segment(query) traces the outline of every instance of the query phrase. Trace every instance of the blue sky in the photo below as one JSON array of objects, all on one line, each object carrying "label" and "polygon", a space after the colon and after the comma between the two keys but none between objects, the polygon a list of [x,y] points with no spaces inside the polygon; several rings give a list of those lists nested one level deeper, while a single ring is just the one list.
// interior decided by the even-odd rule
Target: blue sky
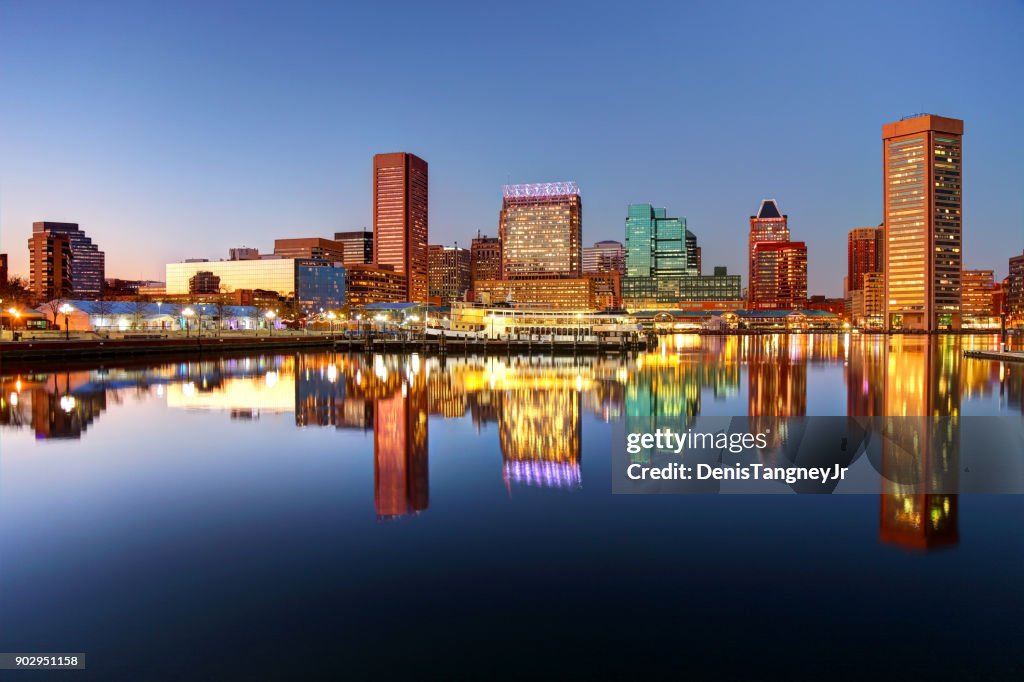
[{"label": "blue sky", "polygon": [[430,162],[431,242],[467,244],[477,230],[495,234],[503,183],[572,179],[580,183],[584,204],[584,240],[620,239],[628,202],[651,202],[685,218],[702,243],[705,267],[720,263],[743,273],[748,217],[765,197],[774,197],[789,216],[793,238],[808,242],[811,293],[841,294],[847,230],[881,221],[881,125],[923,110],[965,119],[965,266],[1006,272],[1008,255],[1024,250],[1024,92],[1020,76],[1024,60],[1024,5],[1020,2],[834,3],[365,3],[139,3],[0,0],[0,250],[11,253],[12,271],[25,274],[31,221],[47,219],[79,222],[107,253],[107,276],[163,278],[163,263],[189,257],[224,257],[231,246],[247,245],[270,251],[274,237],[324,235],[370,224],[372,154],[405,149]]}]

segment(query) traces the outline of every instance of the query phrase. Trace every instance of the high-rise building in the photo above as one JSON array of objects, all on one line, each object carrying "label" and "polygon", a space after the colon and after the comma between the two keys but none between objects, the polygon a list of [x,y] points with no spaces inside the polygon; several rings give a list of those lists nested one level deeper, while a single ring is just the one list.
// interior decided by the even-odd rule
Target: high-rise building
[{"label": "high-rise building", "polygon": [[750,290],[750,309],[755,310],[779,310],[804,308],[807,303],[807,250],[804,242],[779,241],[761,241],[754,244],[754,267]]},{"label": "high-rise building", "polygon": [[961,299],[960,282],[962,263],[962,172],[961,151],[963,121],[934,115],[921,115],[883,125],[883,190],[884,204],[886,295],[886,325],[888,329],[930,331],[959,327]]},{"label": "high-rise building", "polygon": [[976,324],[990,321],[993,316],[993,298],[995,290],[994,270],[970,270],[964,269],[961,274],[961,316],[963,321],[971,321]]},{"label": "high-rise building", "polygon": [[502,254],[502,278],[507,279],[526,279],[562,277],[580,277],[582,270],[581,246],[582,224],[582,204],[579,189],[574,181],[536,184],[505,185],[503,192],[503,203],[499,220],[499,232]]},{"label": "high-rise building", "polygon": [[868,272],[863,274],[862,288],[849,291],[849,315],[851,323],[858,327],[868,329],[881,329],[883,325],[885,309],[884,298],[884,272]]},{"label": "high-rise building", "polygon": [[428,163],[411,153],[399,152],[374,155],[373,168],[373,260],[375,264],[392,266],[395,272],[406,277],[406,299],[410,301],[425,301],[428,295]]},{"label": "high-rise building", "polygon": [[309,258],[325,260],[333,262],[344,262],[344,245],[341,241],[312,237],[310,238],[294,238],[276,239],[274,245],[274,255],[286,258]]},{"label": "high-rise building", "polygon": [[334,240],[342,243],[344,250],[344,262],[346,266],[352,265],[365,264],[373,262],[373,232],[365,228],[357,231],[335,232]]},{"label": "high-rise building", "polygon": [[1022,255],[1010,257],[1008,275],[1004,289],[1005,309],[1011,320],[1011,324],[1018,324],[1024,320],[1024,252]]},{"label": "high-rise building", "polygon": [[463,299],[471,287],[470,266],[470,252],[465,248],[436,245],[429,245],[429,297],[438,298],[443,302],[449,302]]},{"label": "high-rise building", "polygon": [[688,269],[692,271],[697,275],[700,275],[702,271],[701,256],[701,250],[698,245],[696,235],[687,228],[685,235],[685,239],[687,251],[687,259]]},{"label": "high-rise building", "polygon": [[72,273],[73,255],[69,237],[65,234],[42,231],[34,231],[32,237],[28,240],[30,279],[30,289],[35,297],[46,301],[74,296]]},{"label": "high-rise building", "polygon": [[763,199],[757,214],[749,218],[750,223],[748,245],[749,268],[748,273],[748,298],[753,309],[755,289],[764,289],[755,283],[755,246],[762,242],[790,242],[790,232],[788,226],[788,216],[781,213],[775,199]]},{"label": "high-rise building", "polygon": [[475,292],[475,282],[486,280],[496,280],[501,278],[501,240],[497,237],[489,237],[478,232],[477,236],[472,240],[470,252],[470,265],[471,289]]},{"label": "high-rise building", "polygon": [[864,274],[869,273],[883,272],[884,260],[884,227],[861,227],[852,229],[848,235],[848,271],[846,286],[849,291],[863,289]]},{"label": "high-rise building", "polygon": [[668,217],[666,208],[657,208],[649,204],[630,204],[625,223],[626,244],[625,273],[622,283],[622,295],[627,308],[638,308],[666,304],[675,305],[680,299],[680,277],[697,275],[696,267],[691,268],[686,241],[686,219]]},{"label": "high-rise building", "polygon": [[72,295],[79,299],[96,299],[102,296],[105,277],[105,255],[79,227],[76,223],[42,221],[33,223],[33,236],[41,233],[66,236],[72,256],[71,261],[70,279],[72,286]]},{"label": "high-rise building", "polygon": [[625,275],[625,248],[621,242],[613,240],[598,241],[591,247],[583,248],[582,265],[584,273],[594,273],[617,272]]}]

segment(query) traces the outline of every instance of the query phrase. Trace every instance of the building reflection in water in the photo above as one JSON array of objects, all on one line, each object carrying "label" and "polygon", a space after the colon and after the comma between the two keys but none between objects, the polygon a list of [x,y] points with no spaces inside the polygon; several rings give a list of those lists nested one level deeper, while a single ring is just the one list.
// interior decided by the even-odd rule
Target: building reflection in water
[{"label": "building reflection in water", "polygon": [[821,348],[810,347],[809,335],[742,336],[743,354],[747,363],[749,431],[753,433],[769,433],[766,456],[773,458],[788,438],[788,418],[805,416],[807,411],[807,374],[808,354]]},{"label": "building reflection in water", "polygon": [[392,518],[425,510],[429,502],[428,430],[426,391],[422,371],[406,374],[405,380],[392,395],[375,399],[373,404],[374,420],[374,442],[375,504],[379,518]]},{"label": "building reflection in water", "polygon": [[882,444],[882,493],[880,497],[880,541],[909,548],[926,550],[957,545],[959,541],[957,488],[959,478],[961,353],[949,336],[936,338],[895,336],[888,339],[884,385],[884,414],[898,419],[886,419]]}]

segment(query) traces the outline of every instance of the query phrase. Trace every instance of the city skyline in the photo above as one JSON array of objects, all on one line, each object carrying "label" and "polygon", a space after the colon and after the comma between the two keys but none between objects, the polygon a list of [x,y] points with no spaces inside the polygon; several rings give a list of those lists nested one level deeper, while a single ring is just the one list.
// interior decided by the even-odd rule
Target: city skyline
[{"label": "city skyline", "polygon": [[[165,262],[220,255],[228,246],[255,245],[265,248],[281,236],[330,236],[372,225],[372,192],[364,170],[371,155],[394,148],[412,152],[431,162],[430,242],[466,244],[478,230],[494,235],[503,184],[574,178],[587,204],[582,243],[622,238],[622,221],[630,202],[670,206],[702,240],[705,261],[743,273],[748,254],[738,246],[752,206],[767,196],[777,198],[809,251],[809,292],[839,297],[848,230],[882,222],[880,129],[885,124],[922,110],[965,120],[964,268],[1006,273],[1006,252],[1017,253],[1024,238],[1022,172],[1015,163],[1023,144],[1009,135],[1022,95],[993,75],[1024,56],[1011,28],[1024,16],[1020,7],[1002,6],[975,13],[950,3],[911,35],[901,34],[909,67],[919,69],[913,83],[884,79],[887,56],[856,49],[868,31],[890,33],[914,13],[907,8],[890,9],[881,23],[880,6],[845,12],[821,7],[804,19],[790,8],[745,7],[739,19],[716,7],[635,9],[649,25],[685,24],[694,28],[689,59],[660,51],[642,58],[611,47],[624,17],[598,14],[579,32],[525,57],[521,73],[514,59],[480,41],[516,37],[520,28],[471,13],[449,27],[445,8],[411,8],[388,29],[409,38],[423,24],[437,29],[430,45],[471,28],[472,64],[459,46],[431,51],[418,38],[380,62],[359,63],[382,19],[375,10],[318,8],[286,15],[265,6],[254,11],[224,47],[217,44],[230,13],[213,9],[206,29],[168,10],[112,5],[86,11],[68,4],[59,18],[40,6],[5,6],[0,55],[11,67],[0,78],[0,140],[8,151],[0,162],[0,251],[11,254],[10,273],[28,275],[24,236],[34,221],[77,221],[107,253],[110,277],[156,279]],[[561,109],[519,104],[490,92],[497,80],[548,97],[553,86],[528,75],[571,54],[580,97]],[[951,20],[959,26],[963,57],[939,70],[927,68],[930,36]],[[693,102],[669,115],[645,106],[641,115],[625,105],[636,81],[674,102]],[[773,24],[782,47],[767,57],[747,44],[761,22]],[[174,65],[161,57],[168,41],[190,40],[195,56]],[[807,36],[806,25],[822,21],[822,12],[844,22],[843,33]],[[543,40],[574,15],[566,8],[545,8],[552,25],[533,28]],[[27,41],[38,26],[51,26],[62,47],[48,51]],[[281,45],[262,47],[281,21],[304,39],[286,34]],[[117,248],[142,229],[147,237],[147,251]],[[413,51],[423,54],[415,77],[401,61]],[[823,56],[819,65],[805,65],[801,55],[811,49]],[[61,104],[72,96],[77,105],[71,118]],[[74,77],[64,68],[71,57],[79,66]],[[751,115],[751,101],[772,101]],[[333,32],[343,32],[346,42],[325,40]],[[414,99],[422,109],[404,113]],[[167,36],[153,36],[156,23]]]}]

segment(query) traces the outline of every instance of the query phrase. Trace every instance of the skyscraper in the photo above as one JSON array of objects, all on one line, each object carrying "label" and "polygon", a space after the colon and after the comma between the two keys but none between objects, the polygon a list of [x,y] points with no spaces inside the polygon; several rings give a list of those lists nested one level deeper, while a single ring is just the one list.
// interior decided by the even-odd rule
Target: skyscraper
[{"label": "skyscraper", "polygon": [[[39,234],[62,235],[67,239],[72,256],[70,264],[70,281],[72,288],[69,294],[81,299],[97,299],[102,295],[105,276],[105,255],[79,227],[77,223],[68,223],[43,221],[33,223],[33,237]],[[30,239],[30,252],[32,248]]]},{"label": "skyscraper", "polygon": [[621,242],[613,240],[598,241],[591,247],[583,248],[583,273],[598,273],[617,272],[625,275],[625,248]]},{"label": "skyscraper", "polygon": [[343,243],[344,253],[344,261],[345,266],[366,264],[373,262],[373,232],[364,228],[364,230],[340,232],[334,233],[334,240]]},{"label": "skyscraper", "polygon": [[1024,319],[1024,252],[1020,255],[1011,257],[1008,263],[1009,267],[1004,296],[1006,312],[1010,317],[1010,324],[1019,323]]},{"label": "skyscraper", "polygon": [[664,304],[676,304],[680,299],[680,278],[689,275],[696,275],[696,268],[691,268],[686,242],[686,218],[668,218],[666,208],[656,208],[650,204],[630,204],[625,223],[626,244],[626,274],[622,281],[622,296],[627,307],[634,308]]},{"label": "skyscraper", "polygon": [[927,331],[959,327],[960,321],[962,251],[962,180],[961,147],[964,121],[933,115],[922,115],[883,125],[883,187],[885,232],[886,328]]},{"label": "skyscraper", "polygon": [[848,272],[846,284],[848,291],[862,290],[864,286],[864,274],[882,272],[884,263],[884,231],[883,226],[854,228],[848,233]]},{"label": "skyscraper", "polygon": [[781,213],[775,199],[763,199],[757,214],[749,217],[750,223],[748,246],[749,269],[748,274],[748,297],[753,304],[753,293],[757,286],[755,279],[755,245],[761,242],[788,242],[790,238],[790,232],[788,226],[788,216]]},{"label": "skyscraper", "polygon": [[807,250],[804,242],[779,241],[761,241],[754,244],[753,275],[749,294],[751,310],[783,310],[804,308],[807,303]]},{"label": "skyscraper", "polygon": [[582,216],[582,204],[578,186],[574,181],[536,184],[506,185],[503,190],[503,203],[499,220],[499,233],[502,251],[502,276],[506,279],[526,279],[564,277],[579,277],[582,271],[581,246]]},{"label": "skyscraper", "polygon": [[497,280],[501,278],[501,243],[499,237],[489,237],[478,232],[477,236],[472,240],[470,252],[471,289],[475,290],[475,282],[487,280]]},{"label": "skyscraper", "polygon": [[373,167],[373,212],[374,262],[379,265],[391,265],[397,273],[407,276],[406,298],[411,301],[425,301],[428,295],[428,162],[412,154],[399,152],[375,155]]},{"label": "skyscraper", "polygon": [[995,291],[994,270],[972,270],[964,269],[961,275],[961,313],[963,321],[982,326],[991,321],[993,314],[993,299]]},{"label": "skyscraper", "polygon": [[429,245],[429,297],[438,298],[445,303],[462,299],[467,293],[471,285],[470,272],[470,254],[468,250],[457,246],[453,247],[438,245]]},{"label": "skyscraper", "polygon": [[30,288],[34,296],[45,301],[74,296],[74,291],[72,276],[72,266],[73,258],[70,241],[67,235],[39,230],[34,232],[28,242],[30,270]]}]

